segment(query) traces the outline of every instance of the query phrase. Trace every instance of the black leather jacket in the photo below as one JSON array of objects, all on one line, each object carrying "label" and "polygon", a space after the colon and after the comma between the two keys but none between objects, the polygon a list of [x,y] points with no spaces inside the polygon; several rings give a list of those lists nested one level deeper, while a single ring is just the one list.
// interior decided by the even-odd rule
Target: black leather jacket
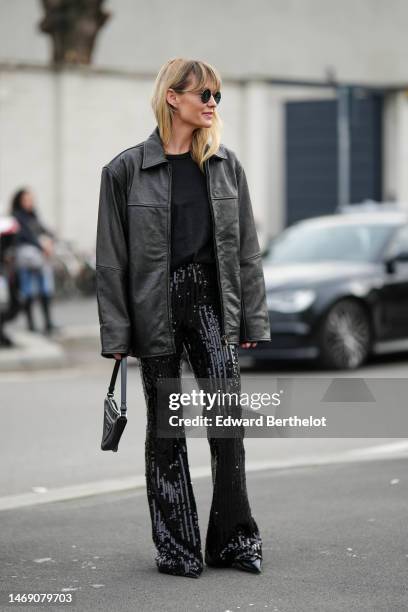
[{"label": "black leather jacket", "polygon": [[[96,280],[102,356],[112,358],[115,352],[137,357],[167,355],[175,352],[170,306],[170,262],[171,166],[166,158],[157,126],[146,140],[120,153],[102,168],[96,244]],[[233,151],[221,144],[218,151],[205,162],[213,225],[215,251],[222,310],[222,342],[238,344],[245,341],[270,341],[270,330],[261,257],[247,182],[243,168]]]}]

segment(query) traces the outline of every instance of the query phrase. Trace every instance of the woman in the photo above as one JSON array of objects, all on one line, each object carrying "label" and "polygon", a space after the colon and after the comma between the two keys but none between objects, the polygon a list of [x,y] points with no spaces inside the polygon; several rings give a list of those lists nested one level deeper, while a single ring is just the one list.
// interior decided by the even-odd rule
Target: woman
[{"label": "woman", "polygon": [[19,291],[27,321],[27,326],[30,331],[36,331],[33,315],[33,306],[34,300],[38,295],[44,318],[44,333],[48,334],[56,329],[51,316],[51,302],[54,292],[54,279],[52,266],[49,259],[53,251],[53,244],[54,234],[41,223],[35,208],[33,194],[29,189],[19,189],[12,198],[11,213],[17,220],[20,226],[16,239],[16,264],[19,283]]},{"label": "woman", "polygon": [[[260,252],[245,173],[235,153],[220,143],[221,122],[217,110],[221,95],[221,80],[217,71],[205,62],[176,58],[165,63],[157,75],[152,101],[157,126],[147,140],[118,154],[102,171],[96,249],[97,293],[103,357],[120,359],[127,354],[139,358],[147,411],[147,424],[145,452],[147,493],[152,525],[152,536],[157,551],[156,564],[160,572],[198,578],[204,568],[196,505],[190,478],[185,435],[158,436],[159,418],[168,407],[159,400],[158,382],[175,381],[175,390],[180,391],[181,356],[184,349],[195,377],[208,391],[220,382],[222,392],[240,392],[239,344],[245,348],[256,347],[257,341],[270,341],[270,330]],[[212,437],[207,431],[212,460],[213,497],[205,547],[205,562],[213,567],[232,567],[256,573],[261,573],[262,543],[257,524],[251,514],[246,488],[243,431],[239,429],[226,437]],[[239,405],[231,412],[239,417]]]}]

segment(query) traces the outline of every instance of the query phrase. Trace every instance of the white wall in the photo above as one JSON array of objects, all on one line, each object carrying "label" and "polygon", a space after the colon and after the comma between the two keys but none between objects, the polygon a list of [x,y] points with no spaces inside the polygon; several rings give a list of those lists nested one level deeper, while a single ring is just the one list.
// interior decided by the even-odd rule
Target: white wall
[{"label": "white wall", "polygon": [[45,214],[54,223],[56,219],[56,209],[53,202],[56,172],[56,160],[55,141],[53,133],[56,122],[56,109],[54,101],[54,84],[48,73],[42,71],[25,73],[13,70],[0,72],[0,206],[3,213],[7,210],[12,192],[25,185],[32,186],[38,195]]},{"label": "white wall", "polygon": [[[408,3],[404,0],[341,0],[254,0],[229,0],[222,2],[211,0],[201,4],[184,0],[156,0],[146,3],[135,0],[108,0],[105,7],[112,12],[112,17],[102,30],[98,39],[94,62],[96,66],[124,67],[133,71],[155,74],[168,57],[182,55],[202,58],[214,63],[225,77],[268,76],[295,78],[325,79],[328,68],[334,68],[339,79],[357,81],[364,83],[408,83],[408,77],[406,25],[408,21]],[[49,37],[39,32],[38,25],[42,16],[41,0],[0,0],[0,59],[47,62],[49,55]]]}]

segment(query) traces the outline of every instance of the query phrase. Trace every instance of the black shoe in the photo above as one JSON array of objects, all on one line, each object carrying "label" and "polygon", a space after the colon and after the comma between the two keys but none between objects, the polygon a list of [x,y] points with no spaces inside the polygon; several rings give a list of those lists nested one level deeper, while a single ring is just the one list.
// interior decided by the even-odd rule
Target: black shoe
[{"label": "black shoe", "polygon": [[213,567],[219,568],[226,567],[231,567],[245,571],[253,573],[262,573],[261,569],[262,563],[262,559],[257,556],[255,556],[239,559],[235,559],[231,561],[219,560],[212,559],[210,555],[207,552],[205,555],[205,561],[208,566]]},{"label": "black shoe", "polygon": [[192,571],[188,573],[183,572],[182,570],[178,571],[173,568],[169,568],[165,566],[161,566],[157,568],[160,573],[164,573],[176,576],[180,576],[194,578],[199,578],[202,572],[198,573]]},{"label": "black shoe", "polygon": [[169,566],[164,564],[156,564],[159,572],[177,576],[181,576],[195,578],[199,578],[203,570],[202,566],[198,566],[197,569],[190,568],[190,569],[187,573],[184,566],[176,565]]},{"label": "black shoe", "polygon": [[252,573],[260,574],[262,572],[261,568],[262,564],[262,558],[256,557],[251,557],[239,559],[236,559],[232,562],[231,567]]},{"label": "black shoe", "polygon": [[189,560],[179,558],[175,559],[173,554],[165,553],[156,556],[155,560],[159,572],[178,576],[182,576],[196,578],[200,577],[203,570],[203,564],[201,555],[194,560],[190,558]]}]

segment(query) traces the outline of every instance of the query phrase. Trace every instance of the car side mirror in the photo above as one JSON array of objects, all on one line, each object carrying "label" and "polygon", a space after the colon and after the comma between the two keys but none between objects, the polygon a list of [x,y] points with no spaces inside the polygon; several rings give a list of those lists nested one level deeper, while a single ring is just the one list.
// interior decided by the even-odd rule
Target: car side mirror
[{"label": "car side mirror", "polygon": [[394,261],[408,262],[408,251],[401,251],[394,256]]},{"label": "car side mirror", "polygon": [[400,262],[408,262],[408,251],[401,251],[397,253],[396,254],[389,257],[384,261],[385,266],[388,273],[393,273],[395,268],[395,263]]}]

